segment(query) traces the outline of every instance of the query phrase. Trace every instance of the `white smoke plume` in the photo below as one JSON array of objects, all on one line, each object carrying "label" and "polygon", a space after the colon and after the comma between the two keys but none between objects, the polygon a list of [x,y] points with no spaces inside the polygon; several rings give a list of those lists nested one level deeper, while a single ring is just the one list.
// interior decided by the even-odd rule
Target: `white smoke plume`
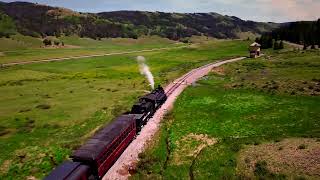
[{"label": "white smoke plume", "polygon": [[150,70],[149,71],[149,67],[145,64],[146,60],[145,57],[141,56],[138,56],[137,59],[137,61],[139,65],[140,73],[146,77],[149,82],[152,89],[154,89],[154,78]]}]

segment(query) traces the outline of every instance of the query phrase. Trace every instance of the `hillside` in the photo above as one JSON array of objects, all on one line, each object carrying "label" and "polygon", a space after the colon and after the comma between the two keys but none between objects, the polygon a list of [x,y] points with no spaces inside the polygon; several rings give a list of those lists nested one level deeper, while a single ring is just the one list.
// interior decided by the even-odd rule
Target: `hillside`
[{"label": "hillside", "polygon": [[38,37],[43,36],[62,35],[60,34],[69,35],[74,34],[83,37],[99,38],[108,37],[123,37],[136,38],[142,35],[157,35],[175,40],[194,35],[204,35],[222,39],[223,38],[240,38],[244,36],[252,36],[261,34],[272,30],[279,25],[272,23],[264,23],[249,21],[245,21],[233,16],[225,16],[215,13],[192,13],[192,14],[153,12],[127,11],[105,12],[96,14],[76,12],[68,9],[30,3],[24,2],[18,2],[8,3],[0,2],[0,12],[10,17],[15,24],[18,32],[24,35],[29,35]]}]

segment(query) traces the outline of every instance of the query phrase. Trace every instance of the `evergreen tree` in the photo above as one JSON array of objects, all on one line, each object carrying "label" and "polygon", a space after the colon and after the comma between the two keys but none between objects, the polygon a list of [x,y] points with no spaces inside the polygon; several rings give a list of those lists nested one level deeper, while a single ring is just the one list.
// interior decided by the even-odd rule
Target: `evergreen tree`
[{"label": "evergreen tree", "polygon": [[282,40],[281,40],[279,45],[279,49],[284,49],[284,45]]},{"label": "evergreen tree", "polygon": [[307,50],[307,45],[305,44],[304,43],[303,50]]},{"label": "evergreen tree", "polygon": [[260,38],[257,37],[255,40],[255,42],[261,44],[261,42]]},{"label": "evergreen tree", "polygon": [[16,32],[16,28],[15,24],[11,18],[5,14],[2,14],[0,11],[0,37],[9,37],[10,35],[14,35]]},{"label": "evergreen tree", "polygon": [[51,40],[50,40],[46,38],[46,39],[43,40],[43,44],[46,46],[51,46],[52,44]]},{"label": "evergreen tree", "polygon": [[316,24],[316,38],[318,46],[320,46],[320,20],[319,18]]},{"label": "evergreen tree", "polygon": [[314,43],[311,45],[311,49],[315,49],[315,44]]},{"label": "evergreen tree", "polygon": [[269,36],[267,42],[267,48],[272,48],[273,44],[273,40],[271,36]]},{"label": "evergreen tree", "polygon": [[[286,40],[295,43],[300,44],[304,44],[308,46],[312,45],[312,43],[316,44],[320,44],[320,19],[317,21],[312,22],[306,21],[296,22],[290,23],[279,28],[270,33],[272,38],[276,40]],[[266,34],[262,36],[269,36],[269,34]]]},{"label": "evergreen tree", "polygon": [[276,50],[280,49],[279,48],[279,45],[277,41],[274,41],[273,49]]}]

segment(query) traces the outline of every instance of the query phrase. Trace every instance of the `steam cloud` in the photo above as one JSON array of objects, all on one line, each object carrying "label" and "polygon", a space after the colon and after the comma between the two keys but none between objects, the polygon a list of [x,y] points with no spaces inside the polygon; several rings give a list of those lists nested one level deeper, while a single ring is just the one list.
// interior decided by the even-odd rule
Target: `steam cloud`
[{"label": "steam cloud", "polygon": [[140,73],[146,77],[149,82],[152,89],[154,89],[154,78],[150,70],[149,71],[149,67],[145,64],[146,60],[143,56],[138,56],[137,59],[137,61],[139,65]]}]

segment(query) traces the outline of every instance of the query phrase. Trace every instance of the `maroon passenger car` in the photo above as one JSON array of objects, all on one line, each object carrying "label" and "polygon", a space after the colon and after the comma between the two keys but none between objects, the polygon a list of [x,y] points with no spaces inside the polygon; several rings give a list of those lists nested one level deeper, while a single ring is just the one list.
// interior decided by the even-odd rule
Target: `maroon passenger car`
[{"label": "maroon passenger car", "polygon": [[46,180],[83,180],[94,179],[94,178],[90,171],[90,167],[77,162],[66,161],[53,170],[45,179]]},{"label": "maroon passenger car", "polygon": [[94,173],[98,178],[102,178],[104,175],[115,162],[122,153],[134,138],[136,134],[136,121],[134,115],[122,115],[117,118],[107,126],[101,130],[97,133],[91,138],[81,147],[72,154],[71,158],[76,162],[80,162],[89,166],[93,169]]}]

